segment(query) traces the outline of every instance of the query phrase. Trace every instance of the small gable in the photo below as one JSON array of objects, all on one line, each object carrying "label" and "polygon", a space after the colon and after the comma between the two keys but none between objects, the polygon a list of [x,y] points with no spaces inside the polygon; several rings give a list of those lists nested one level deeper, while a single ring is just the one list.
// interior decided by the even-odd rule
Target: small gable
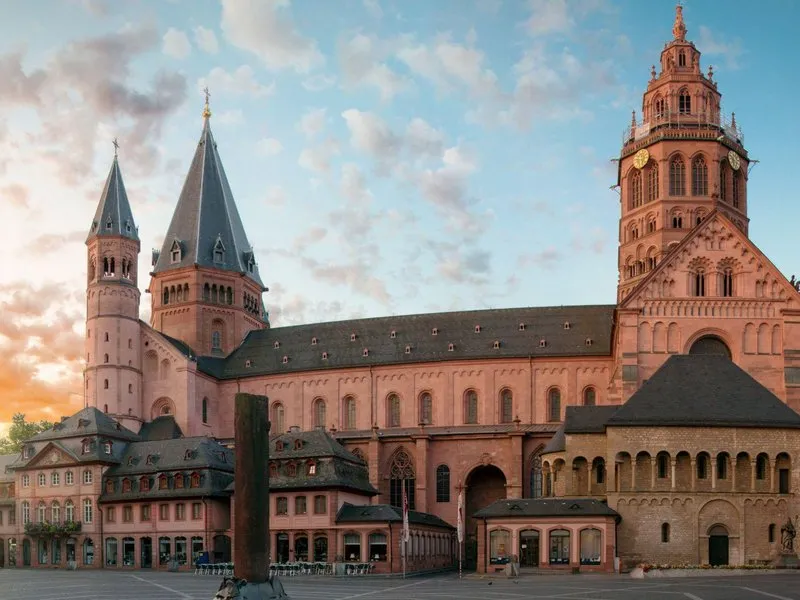
[{"label": "small gable", "polygon": [[795,288],[743,232],[720,212],[714,211],[663,258],[638,285],[634,287],[620,303],[620,308],[641,308],[648,299],[682,299],[696,297],[731,298],[769,298],[785,302],[789,308],[800,308],[800,296]]}]

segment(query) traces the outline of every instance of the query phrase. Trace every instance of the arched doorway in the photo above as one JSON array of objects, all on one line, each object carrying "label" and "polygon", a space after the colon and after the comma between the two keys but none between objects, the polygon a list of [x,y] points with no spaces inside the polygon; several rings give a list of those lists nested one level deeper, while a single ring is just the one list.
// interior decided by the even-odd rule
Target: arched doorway
[{"label": "arched doorway", "polygon": [[23,558],[23,566],[31,566],[31,547],[30,540],[26,537],[23,541],[23,552],[22,550]]},{"label": "arched doorway", "polygon": [[538,530],[523,530],[519,532],[519,557],[520,567],[538,568],[540,561],[540,536]]},{"label": "arched doorway", "polygon": [[477,565],[477,522],[472,516],[478,511],[497,500],[506,498],[506,478],[501,469],[493,465],[481,465],[472,470],[466,479],[466,495],[464,557],[464,567],[468,569],[475,569]]},{"label": "arched doorway", "polygon": [[729,538],[727,529],[721,525],[716,525],[709,530],[709,564],[712,566],[725,565],[729,565]]},{"label": "arched doorway", "polygon": [[689,355],[718,355],[727,357],[729,360],[731,357],[731,353],[726,343],[720,337],[713,335],[706,335],[697,339],[690,348]]}]

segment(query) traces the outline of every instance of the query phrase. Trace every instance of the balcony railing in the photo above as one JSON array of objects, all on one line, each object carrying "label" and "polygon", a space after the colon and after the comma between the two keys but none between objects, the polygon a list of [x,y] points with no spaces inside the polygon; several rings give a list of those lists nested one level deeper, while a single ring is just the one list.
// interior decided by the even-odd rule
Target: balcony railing
[{"label": "balcony railing", "polygon": [[[666,112],[649,120],[631,124],[623,133],[622,145],[626,146],[632,143],[637,143],[657,133],[666,134],[671,130],[689,130],[688,136],[700,135],[711,138],[721,134],[740,145],[744,144],[744,134],[733,116],[729,118],[722,114],[717,117],[702,113],[693,114],[689,113],[676,113]],[[706,132],[705,136],[699,132]]]},{"label": "balcony railing", "polygon": [[25,534],[31,537],[40,538],[65,538],[80,533],[82,528],[81,522],[70,521],[58,523],[53,523],[47,521],[43,522],[29,522],[25,523],[24,528]]}]

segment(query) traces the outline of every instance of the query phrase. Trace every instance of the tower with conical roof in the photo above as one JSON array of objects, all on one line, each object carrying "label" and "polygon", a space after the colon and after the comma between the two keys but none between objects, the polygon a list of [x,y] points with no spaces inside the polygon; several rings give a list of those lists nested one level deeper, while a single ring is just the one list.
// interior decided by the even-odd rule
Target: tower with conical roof
[{"label": "tower with conical roof", "polygon": [[705,75],[701,70],[700,53],[692,42],[687,40],[682,6],[678,4],[672,31],[673,39],[664,45],[660,59],[660,70],[653,66],[642,103],[642,119],[638,121],[634,112],[631,126],[625,131],[619,163],[618,180],[621,192],[618,301],[622,300],[676,245],[715,208],[748,233],[747,198],[748,155],[743,145],[743,136],[732,113],[729,119],[721,111],[721,97],[711,66]]},{"label": "tower with conical roof", "polygon": [[140,292],[138,288],[138,257],[140,250],[140,241],[122,177],[117,154],[118,143],[114,140],[115,151],[113,161],[87,239],[87,299],[85,394],[87,405],[96,407],[117,418],[126,426],[136,431],[141,417],[141,397],[142,377],[140,361],[140,329],[139,322]]},{"label": "tower with conical roof", "polygon": [[250,330],[265,328],[266,323],[261,296],[266,289],[261,280],[252,247],[248,240],[232,194],[210,126],[210,113],[207,90],[203,116],[203,129],[161,250],[154,250],[152,260],[153,269],[149,290],[152,300],[151,325],[157,330],[190,346],[196,354],[224,356],[232,351]]}]

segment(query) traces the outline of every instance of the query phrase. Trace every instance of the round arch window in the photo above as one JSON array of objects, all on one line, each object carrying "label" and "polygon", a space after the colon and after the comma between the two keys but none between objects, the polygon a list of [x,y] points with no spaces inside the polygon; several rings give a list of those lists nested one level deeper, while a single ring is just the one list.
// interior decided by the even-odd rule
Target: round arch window
[{"label": "round arch window", "polygon": [[712,335],[708,335],[700,338],[693,343],[689,351],[689,355],[715,355],[724,356],[730,359],[731,357],[731,352],[726,343],[718,337]]}]

